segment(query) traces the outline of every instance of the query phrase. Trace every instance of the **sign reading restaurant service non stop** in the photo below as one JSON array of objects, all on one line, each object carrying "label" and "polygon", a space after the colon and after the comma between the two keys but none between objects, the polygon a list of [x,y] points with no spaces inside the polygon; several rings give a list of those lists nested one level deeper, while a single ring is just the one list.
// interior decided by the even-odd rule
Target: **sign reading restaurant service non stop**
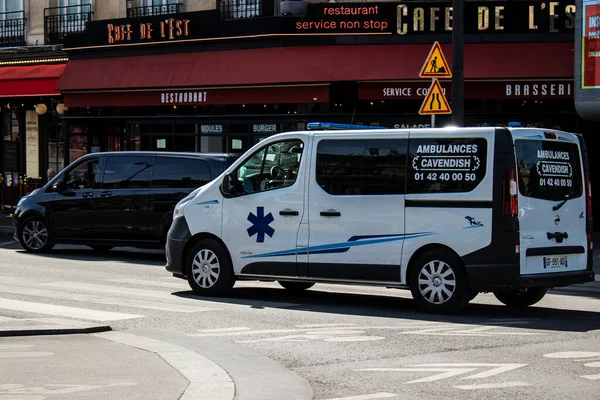
[{"label": "sign reading restaurant service non stop", "polygon": [[451,70],[446,60],[439,42],[435,41],[421,69],[419,76],[421,78],[432,78],[432,82],[419,111],[420,115],[432,115],[432,127],[435,127],[435,114],[451,114],[452,112],[449,104],[439,83],[438,78],[452,78]]}]

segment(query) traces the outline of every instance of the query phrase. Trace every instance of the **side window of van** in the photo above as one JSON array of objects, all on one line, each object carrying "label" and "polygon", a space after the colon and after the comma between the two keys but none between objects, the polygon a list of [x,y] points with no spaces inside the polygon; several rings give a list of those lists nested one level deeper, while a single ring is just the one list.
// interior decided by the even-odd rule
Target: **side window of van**
[{"label": "side window of van", "polygon": [[290,186],[295,183],[297,176],[303,150],[303,142],[299,140],[288,140],[270,144],[251,155],[236,171],[237,180],[242,193],[247,194],[268,190]]},{"label": "side window of van", "polygon": [[152,174],[153,157],[107,156],[102,186],[103,189],[122,189],[145,188],[149,188]]},{"label": "side window of van", "polygon": [[76,166],[64,175],[63,180],[69,190],[78,190],[91,189],[95,188],[96,180],[96,176],[98,171],[99,159],[93,159],[84,162]]},{"label": "side window of van", "polygon": [[469,192],[475,189],[481,182],[486,175],[487,159],[487,140],[483,138],[423,138],[423,139],[410,139],[407,185],[408,193],[446,193]]},{"label": "side window of van", "polygon": [[195,159],[179,157],[165,157],[157,156],[155,160],[155,166],[152,181],[152,188],[197,188],[208,183],[212,180],[210,168],[208,164],[204,161]]},{"label": "side window of van", "polygon": [[316,179],[318,184],[323,190],[332,195],[393,195],[405,193],[405,184],[408,140],[404,139],[341,139],[339,140],[323,140],[318,143],[316,165]]}]

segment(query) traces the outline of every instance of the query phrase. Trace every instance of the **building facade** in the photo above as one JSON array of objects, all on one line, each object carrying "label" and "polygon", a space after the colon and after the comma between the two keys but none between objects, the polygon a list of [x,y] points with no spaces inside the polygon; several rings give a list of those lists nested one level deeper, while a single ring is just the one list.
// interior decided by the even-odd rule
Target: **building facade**
[{"label": "building facade", "polygon": [[[59,119],[59,148],[62,144],[62,166],[91,151],[158,150],[217,152],[243,152],[266,136],[279,132],[304,128],[308,122],[327,121],[404,128],[431,127],[432,119],[417,113],[432,81],[418,78],[432,43],[439,41],[446,57],[451,62],[452,1],[331,2],[309,2],[301,0],[114,0],[92,1],[63,0],[44,4],[90,15],[74,18],[62,16],[65,25],[56,37],[49,34],[51,11],[32,11],[44,25],[30,28],[44,39],[60,37],[62,54],[69,58],[55,89],[66,109]],[[583,133],[591,144],[597,125],[578,118],[573,102],[573,59],[575,0],[480,1],[465,2],[465,125],[470,126],[497,126],[511,122]],[[451,100],[452,85],[449,79],[440,81],[446,97]],[[448,125],[450,116],[437,116],[435,126]],[[84,25],[67,25],[85,19]]]}]

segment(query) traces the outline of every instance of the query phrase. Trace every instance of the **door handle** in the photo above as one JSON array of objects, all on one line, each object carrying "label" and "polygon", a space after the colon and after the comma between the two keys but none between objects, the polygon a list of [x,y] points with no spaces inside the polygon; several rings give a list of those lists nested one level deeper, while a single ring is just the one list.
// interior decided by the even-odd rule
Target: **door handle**
[{"label": "door handle", "polygon": [[285,216],[298,216],[299,214],[299,212],[298,211],[294,211],[289,209],[284,209],[279,212],[280,215]]},{"label": "door handle", "polygon": [[557,243],[562,243],[564,239],[566,239],[568,238],[568,234],[567,232],[561,233],[562,232],[557,232],[551,233],[553,232],[547,232],[547,238],[550,240],[555,239]]},{"label": "door handle", "polygon": [[90,198],[94,196],[93,192],[84,192],[82,195],[83,198]]},{"label": "door handle", "polygon": [[105,191],[100,193],[100,197],[110,197],[112,196],[112,192],[108,191]]},{"label": "door handle", "polygon": [[340,217],[341,215],[342,214],[338,211],[330,209],[330,210],[325,211],[321,211],[320,214],[321,216],[330,217]]}]

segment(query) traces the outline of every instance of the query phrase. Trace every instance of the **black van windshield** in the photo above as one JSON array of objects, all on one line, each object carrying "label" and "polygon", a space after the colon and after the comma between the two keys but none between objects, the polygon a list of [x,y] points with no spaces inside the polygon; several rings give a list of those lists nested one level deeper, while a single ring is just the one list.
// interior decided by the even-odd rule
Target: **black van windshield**
[{"label": "black van windshield", "polygon": [[519,190],[522,196],[555,201],[574,198],[582,195],[583,190],[581,170],[581,159],[578,146],[574,143],[545,140],[515,140]]}]

